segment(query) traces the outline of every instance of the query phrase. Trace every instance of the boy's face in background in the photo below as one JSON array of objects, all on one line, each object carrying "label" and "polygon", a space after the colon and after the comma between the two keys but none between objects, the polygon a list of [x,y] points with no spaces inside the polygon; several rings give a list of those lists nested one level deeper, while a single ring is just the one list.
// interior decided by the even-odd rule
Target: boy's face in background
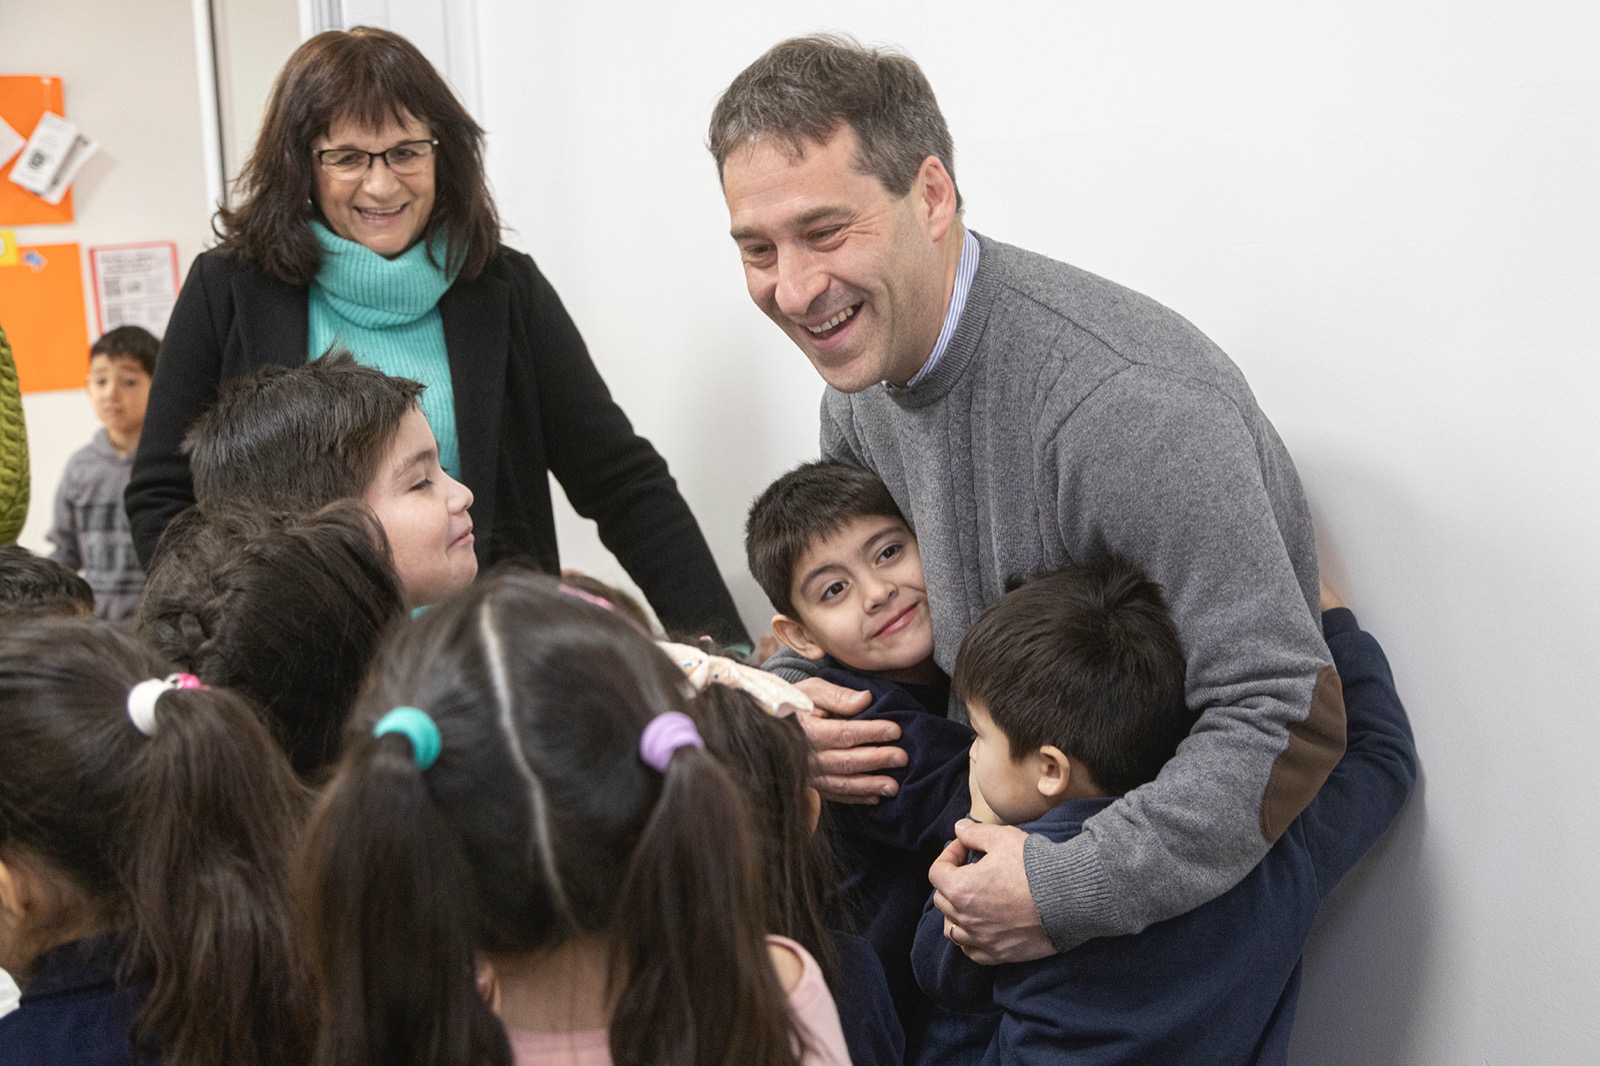
[{"label": "boy's face in background", "polygon": [[408,608],[435,603],[469,584],[478,572],[469,510],[473,498],[470,489],[447,475],[439,465],[437,441],[420,409],[414,408],[406,414],[364,497],[385,531]]},{"label": "boy's face in background", "polygon": [[144,420],[151,382],[151,377],[135,358],[112,355],[94,355],[90,361],[87,389],[97,419],[105,426],[112,437],[120,441],[136,441]]},{"label": "boy's face in background", "polygon": [[977,700],[968,700],[967,707],[975,737],[970,752],[972,785],[975,795],[980,794],[986,805],[1003,824],[1016,825],[1035,820],[1053,808],[1059,800],[1041,793],[1039,759],[1036,753],[1027,754],[1020,760],[1014,759],[1009,738],[996,726],[985,705]]},{"label": "boy's face in background", "polygon": [[851,518],[832,534],[813,543],[799,559],[790,596],[800,617],[777,630],[779,638],[810,659],[829,654],[851,668],[901,681],[918,682],[932,679],[933,632],[917,540],[902,520],[885,516]]}]

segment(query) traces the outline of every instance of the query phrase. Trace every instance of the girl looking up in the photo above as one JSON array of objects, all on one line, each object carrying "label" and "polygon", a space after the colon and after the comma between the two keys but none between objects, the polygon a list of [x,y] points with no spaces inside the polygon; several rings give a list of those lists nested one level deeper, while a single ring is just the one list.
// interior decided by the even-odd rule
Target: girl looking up
[{"label": "girl looking up", "polygon": [[755,1066],[849,1062],[835,1009],[814,959],[795,942],[768,934],[744,800],[685,715],[689,686],[667,655],[616,612],[550,579],[515,572],[483,580],[402,629],[381,653],[356,708],[344,756],[311,821],[297,877],[322,1026],[313,1060],[322,1066],[570,1063],[633,1066]]},{"label": "girl looking up", "polygon": [[304,795],[274,742],[246,703],[224,690],[208,690],[106,622],[41,619],[11,624],[0,637],[0,963],[24,989],[19,1009],[0,1020],[0,1064],[156,1062],[172,1066],[261,1065],[305,1061],[309,996],[290,921],[285,875]]}]

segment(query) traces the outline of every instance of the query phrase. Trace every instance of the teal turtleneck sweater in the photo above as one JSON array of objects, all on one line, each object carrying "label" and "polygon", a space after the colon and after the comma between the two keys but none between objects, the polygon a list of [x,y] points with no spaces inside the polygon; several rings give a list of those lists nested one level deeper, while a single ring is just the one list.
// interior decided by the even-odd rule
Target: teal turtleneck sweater
[{"label": "teal turtleneck sweater", "polygon": [[[324,252],[322,264],[310,288],[308,358],[316,358],[336,343],[348,348],[359,362],[390,375],[417,380],[426,386],[419,404],[438,442],[441,466],[454,479],[461,476],[452,382],[438,302],[455,278],[429,261],[425,245],[420,242],[392,260],[337,235],[318,221],[310,225]],[[444,261],[444,238],[434,240],[435,260]]]}]

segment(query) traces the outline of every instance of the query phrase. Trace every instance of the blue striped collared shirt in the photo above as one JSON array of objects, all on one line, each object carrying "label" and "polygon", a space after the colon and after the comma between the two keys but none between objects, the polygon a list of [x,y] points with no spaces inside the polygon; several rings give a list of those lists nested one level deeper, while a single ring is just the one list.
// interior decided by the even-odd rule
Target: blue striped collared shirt
[{"label": "blue striped collared shirt", "polygon": [[932,352],[923,366],[906,384],[903,388],[913,388],[931,373],[939,362],[947,348],[958,324],[978,265],[980,254],[979,242],[970,229],[964,231],[963,245],[948,309],[941,329]]}]

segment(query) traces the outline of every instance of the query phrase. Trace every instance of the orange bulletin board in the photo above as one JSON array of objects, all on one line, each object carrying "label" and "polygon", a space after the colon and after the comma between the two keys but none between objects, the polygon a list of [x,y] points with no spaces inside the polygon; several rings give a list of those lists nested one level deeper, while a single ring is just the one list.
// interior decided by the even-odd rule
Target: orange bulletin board
[{"label": "orange bulletin board", "polygon": [[[31,136],[41,116],[48,110],[65,117],[62,80],[56,77],[32,75],[0,76],[0,117],[25,139]],[[51,205],[9,180],[12,168],[24,153],[20,152],[0,169],[0,227],[23,225],[71,223],[75,217],[70,189],[58,205]]]},{"label": "orange bulletin board", "polygon": [[22,393],[83,388],[87,373],[88,336],[79,247],[76,243],[14,246],[12,234],[2,233],[4,248],[0,252],[0,322],[11,344]]}]

